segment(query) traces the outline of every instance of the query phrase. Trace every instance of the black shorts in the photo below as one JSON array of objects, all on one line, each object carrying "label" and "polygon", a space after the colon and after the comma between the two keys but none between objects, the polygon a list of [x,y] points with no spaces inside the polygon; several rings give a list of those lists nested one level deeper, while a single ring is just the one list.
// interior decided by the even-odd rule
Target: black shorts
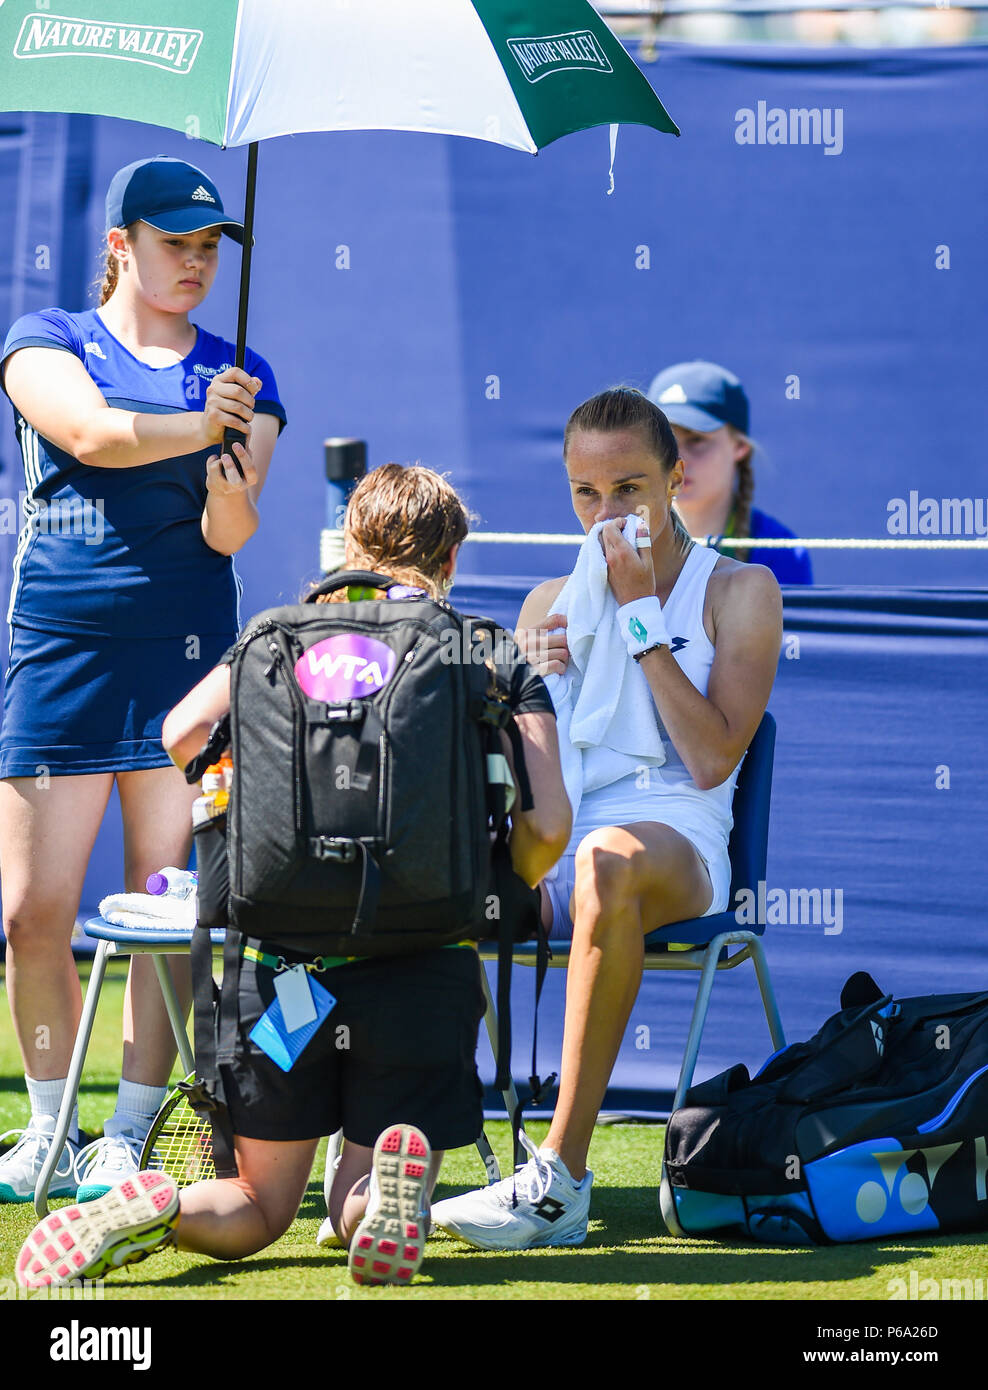
[{"label": "black shorts", "polygon": [[353,962],[314,976],[338,1001],[289,1072],[285,1073],[247,1037],[259,1017],[275,999],[274,970],[247,959],[241,960],[237,1059],[220,1069],[235,1135],[284,1142],[328,1136],[340,1129],[350,1143],[371,1147],[385,1128],[394,1123],[412,1123],[421,1129],[435,1150],[463,1147],[474,1142],[483,1130],[482,1091],[475,1060],[479,1024],[485,1012],[478,955],[471,947],[448,947],[412,956]]}]

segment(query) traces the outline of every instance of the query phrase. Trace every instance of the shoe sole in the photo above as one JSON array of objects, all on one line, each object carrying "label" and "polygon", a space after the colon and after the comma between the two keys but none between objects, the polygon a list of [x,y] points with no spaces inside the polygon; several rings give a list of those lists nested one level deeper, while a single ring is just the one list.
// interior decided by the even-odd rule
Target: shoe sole
[{"label": "shoe sole", "polygon": [[[22,1204],[34,1201],[34,1188],[28,1194],[19,1194],[8,1184],[0,1183],[0,1204]],[[52,1199],[71,1198],[77,1198],[77,1191],[75,1186],[60,1188],[53,1185],[48,1188],[47,1196]]]},{"label": "shoe sole", "polygon": [[432,1151],[425,1136],[413,1125],[394,1125],[384,1132],[375,1145],[372,1162],[380,1199],[373,1216],[365,1217],[356,1230],[349,1250],[349,1270],[354,1281],[360,1285],[408,1284],[417,1272],[423,1257],[428,1227],[421,1214],[425,1208]]},{"label": "shoe sole", "polygon": [[179,1190],[173,1179],[163,1173],[141,1172],[111,1188],[105,1196],[83,1206],[71,1204],[41,1221],[21,1248],[15,1268],[16,1283],[23,1288],[58,1287],[77,1279],[98,1277],[108,1271],[144,1259],[168,1240],[175,1226],[179,1208]]},{"label": "shoe sole", "polygon": [[518,1245],[498,1241],[496,1234],[492,1234],[489,1240],[458,1230],[437,1220],[435,1226],[451,1237],[479,1250],[488,1251],[512,1252],[546,1247],[569,1248],[583,1245],[588,1237],[586,1228],[570,1238],[555,1237],[553,1232],[547,1232],[545,1237],[535,1237],[524,1244]]}]

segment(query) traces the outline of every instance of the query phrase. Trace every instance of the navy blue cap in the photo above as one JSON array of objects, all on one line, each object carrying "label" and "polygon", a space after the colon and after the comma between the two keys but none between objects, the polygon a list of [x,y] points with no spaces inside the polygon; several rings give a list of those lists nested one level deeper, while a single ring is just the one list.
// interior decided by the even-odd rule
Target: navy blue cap
[{"label": "navy blue cap", "polygon": [[113,177],[106,197],[106,231],[141,220],[162,231],[183,235],[217,225],[237,243],[243,244],[243,224],[226,216],[219,193],[214,183],[198,168],[176,158],[160,155],[153,158],[137,161],[118,171]]},{"label": "navy blue cap", "polygon": [[711,432],[729,424],[747,436],[749,427],[749,404],[747,396],[738,378],[718,365],[705,361],[697,360],[672,366],[660,372],[653,380],[647,394],[650,400],[660,408],[672,424],[700,432]]}]

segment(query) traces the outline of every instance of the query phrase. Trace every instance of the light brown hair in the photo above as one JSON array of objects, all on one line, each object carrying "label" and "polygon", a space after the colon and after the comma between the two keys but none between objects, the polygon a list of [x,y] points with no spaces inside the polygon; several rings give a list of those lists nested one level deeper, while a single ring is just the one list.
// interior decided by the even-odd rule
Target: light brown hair
[{"label": "light brown hair", "polygon": [[[747,452],[737,460],[734,491],[731,508],[731,516],[733,520],[732,535],[741,538],[750,534],[751,516],[755,487],[753,460],[755,446],[743,433],[732,426],[728,425],[728,430],[732,438],[747,445]],[[748,559],[748,549],[733,549],[729,552],[733,558],[743,561]]]},{"label": "light brown hair", "polygon": [[[343,522],[349,569],[365,569],[382,573],[401,584],[424,589],[433,598],[443,597],[446,587],[442,570],[453,547],[468,535],[470,516],[459,496],[445,477],[419,464],[404,467],[391,462],[363,476],[351,495]],[[345,590],[319,597],[318,602],[347,600]]]},{"label": "light brown hair", "polygon": [[[108,244],[104,244],[102,264],[99,272],[91,287],[98,300],[97,307],[104,305],[110,298],[116,289],[119,278],[119,261],[110,249]],[[132,246],[135,240],[139,223],[136,221],[123,227]]]}]

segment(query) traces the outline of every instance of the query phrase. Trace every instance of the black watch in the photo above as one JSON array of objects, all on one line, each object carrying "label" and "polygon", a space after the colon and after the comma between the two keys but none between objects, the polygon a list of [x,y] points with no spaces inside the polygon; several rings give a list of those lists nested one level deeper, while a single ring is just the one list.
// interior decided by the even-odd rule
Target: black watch
[{"label": "black watch", "polygon": [[641,652],[633,655],[633,660],[637,663],[641,662],[645,655],[668,646],[670,644],[662,642],[654,644]]}]

